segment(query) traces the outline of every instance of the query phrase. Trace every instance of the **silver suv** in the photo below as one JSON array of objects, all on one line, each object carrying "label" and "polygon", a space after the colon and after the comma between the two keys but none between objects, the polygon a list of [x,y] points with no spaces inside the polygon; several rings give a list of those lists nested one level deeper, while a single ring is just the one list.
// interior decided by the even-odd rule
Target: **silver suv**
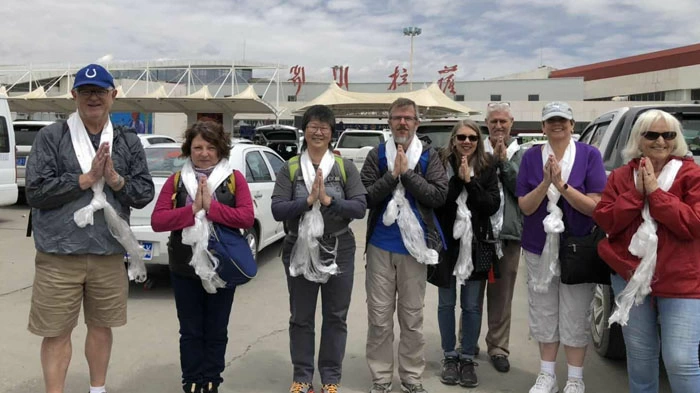
[{"label": "silver suv", "polygon": [[[623,107],[606,113],[593,120],[584,130],[579,140],[583,142],[597,147],[601,153],[607,173],[625,164],[621,154],[629,138],[632,127],[638,116],[648,110],[655,109],[663,110],[672,114],[680,121],[683,127],[683,135],[694,157],[696,163],[700,163],[700,105],[659,105]],[[591,322],[592,341],[597,352],[604,357],[614,359],[625,359],[625,347],[621,328],[618,324],[608,327],[608,320],[614,308],[614,297],[612,289],[608,286],[597,285],[594,300],[592,304],[592,318]]]},{"label": "silver suv", "polygon": [[13,121],[13,125],[15,133],[16,149],[16,168],[17,174],[16,181],[20,195],[17,201],[22,202],[25,200],[24,192],[25,186],[25,179],[26,161],[35,138],[40,129],[53,123],[52,121],[17,120],[19,121]]}]

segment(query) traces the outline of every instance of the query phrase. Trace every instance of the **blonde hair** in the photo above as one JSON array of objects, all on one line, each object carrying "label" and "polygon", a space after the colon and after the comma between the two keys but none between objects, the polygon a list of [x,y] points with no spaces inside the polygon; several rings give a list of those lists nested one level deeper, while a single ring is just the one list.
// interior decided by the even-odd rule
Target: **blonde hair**
[{"label": "blonde hair", "polygon": [[636,119],[630,134],[627,144],[622,153],[624,162],[628,162],[636,158],[641,157],[642,153],[640,149],[640,145],[642,134],[650,129],[656,121],[663,120],[669,128],[667,131],[673,131],[677,133],[673,150],[670,155],[681,157],[685,156],[688,152],[688,146],[683,136],[682,127],[679,120],[669,113],[661,110],[652,109],[643,113]]}]

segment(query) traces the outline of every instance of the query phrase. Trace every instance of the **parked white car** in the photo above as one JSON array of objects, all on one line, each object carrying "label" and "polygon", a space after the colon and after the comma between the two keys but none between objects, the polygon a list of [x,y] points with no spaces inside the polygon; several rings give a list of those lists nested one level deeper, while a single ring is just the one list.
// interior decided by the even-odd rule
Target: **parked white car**
[{"label": "parked white car", "polygon": [[373,148],[386,141],[391,135],[391,131],[354,130],[348,129],[343,132],[336,143],[334,151],[335,153],[351,160],[360,171],[368,153]]},{"label": "parked white car", "polygon": [[177,143],[176,139],[170,136],[165,135],[149,134],[138,134],[139,137],[143,146],[146,147],[158,144],[169,143]]},{"label": "parked white car", "polygon": [[[245,235],[253,253],[256,257],[258,251],[284,237],[283,224],[274,220],[271,210],[271,198],[276,178],[275,174],[285,162],[274,151],[267,147],[246,143],[238,143],[233,145],[229,159],[235,169],[245,174],[250,190],[254,205],[255,217],[254,227],[247,231]],[[162,187],[168,177],[180,169],[184,165],[185,159],[181,158],[181,144],[158,144],[144,148],[149,169],[154,181],[156,194],[153,201],[143,208],[132,210],[131,215],[131,228],[140,244],[146,249],[145,262],[149,264],[168,265],[168,242],[169,232],[154,232],[150,224],[151,216]]]}]

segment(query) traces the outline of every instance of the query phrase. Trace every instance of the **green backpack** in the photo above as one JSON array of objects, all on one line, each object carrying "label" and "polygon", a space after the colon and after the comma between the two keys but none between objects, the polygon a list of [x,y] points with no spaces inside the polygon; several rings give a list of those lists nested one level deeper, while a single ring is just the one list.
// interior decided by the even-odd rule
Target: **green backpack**
[{"label": "green backpack", "polygon": [[[298,155],[289,159],[288,163],[289,173],[290,179],[294,182],[296,174],[299,169],[300,163],[299,162],[300,156]],[[344,166],[344,161],[342,157],[338,155],[334,155],[334,158],[339,168],[341,175],[342,184],[345,184],[347,176]]]}]

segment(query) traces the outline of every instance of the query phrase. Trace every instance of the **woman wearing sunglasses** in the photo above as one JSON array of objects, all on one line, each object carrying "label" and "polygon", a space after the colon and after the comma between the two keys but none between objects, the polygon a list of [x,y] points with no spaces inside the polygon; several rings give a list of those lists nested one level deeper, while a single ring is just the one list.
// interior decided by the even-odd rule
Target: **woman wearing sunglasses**
[{"label": "woman wearing sunglasses", "polygon": [[672,392],[700,393],[700,371],[698,359],[698,347],[700,343],[700,236],[700,169],[687,154],[688,148],[682,134],[680,122],[666,111],[650,110],[640,115],[633,127],[623,157],[629,163],[613,171],[593,216],[596,221],[609,236],[599,244],[599,253],[615,272],[610,279],[616,298],[616,308],[609,322],[621,323],[627,352],[627,364],[630,393],[657,392],[659,388],[659,359],[660,347]]},{"label": "woman wearing sunglasses", "polygon": [[565,102],[552,102],[544,106],[542,113],[542,129],[548,142],[540,147],[532,147],[523,155],[517,181],[518,202],[524,216],[522,246],[528,274],[529,320],[530,336],[539,343],[541,366],[540,372],[529,393],[553,393],[559,391],[555,370],[555,365],[560,343],[564,345],[568,369],[564,393],[584,393],[583,367],[586,351],[590,338],[590,306],[594,293],[594,284],[587,283],[574,285],[562,284],[558,276],[560,238],[564,231],[573,236],[583,236],[590,233],[594,225],[591,215],[605,186],[606,177],[600,152],[595,147],[574,141],[572,137],[574,126],[573,109]]},{"label": "woman wearing sunglasses", "polygon": [[[481,325],[483,291],[489,274],[493,279],[492,267],[496,261],[495,242],[490,219],[499,209],[500,199],[495,158],[490,154],[486,153],[479,126],[471,120],[464,120],[454,126],[448,144],[440,153],[449,178],[449,185],[446,203],[435,212],[447,243],[438,267],[431,270],[430,282],[439,287],[438,320],[444,357],[440,380],[446,385],[460,384],[465,387],[474,387],[478,385],[474,362]],[[455,324],[456,289],[460,287],[461,324],[461,353],[456,352]],[[481,247],[490,247],[490,261],[486,264],[479,262]]]}]

